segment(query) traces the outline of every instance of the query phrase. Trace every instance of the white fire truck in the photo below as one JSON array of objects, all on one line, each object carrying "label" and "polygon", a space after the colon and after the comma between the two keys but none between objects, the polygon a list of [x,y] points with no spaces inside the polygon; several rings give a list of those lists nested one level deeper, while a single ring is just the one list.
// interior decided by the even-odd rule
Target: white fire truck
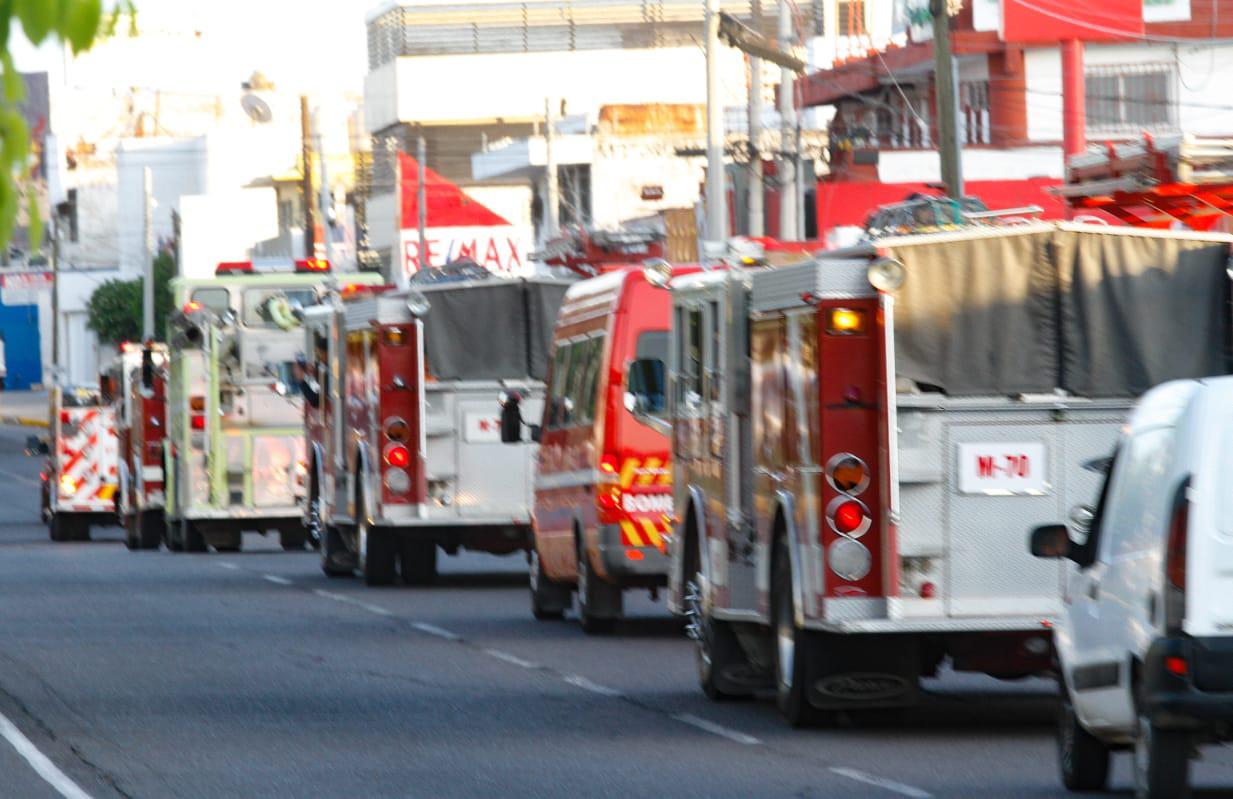
[{"label": "white fire truck", "polygon": [[50,440],[37,448],[49,456],[42,472],[42,511],[53,541],[90,540],[90,526],[115,524],[115,494],[117,486],[117,442],[114,409],[103,400],[98,389],[91,387],[54,387],[50,393]]},{"label": "white fire truck", "polygon": [[126,544],[129,549],[158,549],[165,537],[163,470],[163,444],[166,434],[166,380],[167,349],[165,345],[151,342],[144,345],[125,342],[107,373],[107,389],[115,411],[119,454],[117,490],[115,496],[115,509],[119,521],[126,531]]},{"label": "white fire truck", "polygon": [[[330,278],[328,261],[308,259],[286,264],[221,263],[214,279],[176,279],[172,284],[174,311],[169,321],[170,350],[167,391],[167,437],[164,448],[167,539],[172,551],[239,550],[244,530],[265,534],[276,529],[284,549],[303,549],[306,539],[299,503],[307,487],[301,400],[294,375],[296,358],[303,346],[299,309],[315,304]],[[350,275],[356,282],[378,282],[378,275]]]},{"label": "white fire truck", "polygon": [[1052,653],[1050,623],[1061,607],[1059,566],[1028,556],[1024,542],[1032,527],[1063,516],[1094,497],[1100,475],[1084,470],[1084,463],[1108,455],[1133,397],[1162,380],[1228,372],[1228,236],[1030,222],[1020,226],[895,237],[777,269],[729,269],[671,279],[674,307],[671,405],[676,523],[671,549],[670,601],[697,642],[700,683],[711,698],[774,687],[782,713],[794,724],[816,719],[820,711],[903,707],[914,703],[920,680],[942,665],[1009,678],[1049,671]]},{"label": "white fire truck", "polygon": [[492,279],[428,284],[402,292],[391,288],[352,291],[305,312],[308,351],[315,354],[319,407],[308,409],[309,477],[305,525],[321,535],[322,570],[329,576],[351,575],[357,568],[370,586],[391,583],[400,567],[404,583],[419,583],[435,578],[438,547],[453,555],[461,548],[501,554],[526,551],[531,517],[533,464],[537,442],[502,447],[499,409],[494,399],[500,392],[517,392],[531,419],[542,411],[550,332],[568,283],[550,279]]}]

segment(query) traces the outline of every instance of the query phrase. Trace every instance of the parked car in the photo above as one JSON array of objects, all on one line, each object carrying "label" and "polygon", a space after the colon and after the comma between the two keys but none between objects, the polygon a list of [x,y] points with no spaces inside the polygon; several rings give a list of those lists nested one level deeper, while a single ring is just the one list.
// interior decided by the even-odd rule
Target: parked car
[{"label": "parked car", "polygon": [[1233,496],[1226,487],[1233,470],[1233,377],[1168,382],[1147,393],[1140,401],[1107,466],[1107,477],[1094,510],[1075,508],[1070,526],[1058,524],[1035,528],[1031,536],[1031,551],[1040,558],[1069,558],[1062,615],[1054,635],[1062,682],[1059,747],[1062,780],[1068,789],[1079,791],[1103,789],[1107,781],[1111,751],[1133,749],[1136,796],[1180,798],[1189,794],[1189,763],[1197,746],[1233,739]]}]

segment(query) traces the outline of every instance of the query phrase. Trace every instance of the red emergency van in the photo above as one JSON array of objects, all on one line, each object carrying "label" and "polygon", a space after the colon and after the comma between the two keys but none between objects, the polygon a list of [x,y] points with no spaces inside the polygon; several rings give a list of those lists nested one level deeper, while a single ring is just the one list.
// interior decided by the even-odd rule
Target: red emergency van
[{"label": "red emergency van", "polygon": [[[670,452],[664,390],[670,322],[669,293],[655,290],[644,278],[641,264],[618,268],[570,287],[554,328],[548,388],[540,432],[539,464],[535,484],[530,582],[533,614],[538,618],[560,618],[570,603],[571,590],[578,594],[578,615],[586,632],[609,631],[622,613],[624,589],[665,586],[668,566],[665,535],[670,529],[673,506]],[[678,267],[677,274],[698,268]]]}]

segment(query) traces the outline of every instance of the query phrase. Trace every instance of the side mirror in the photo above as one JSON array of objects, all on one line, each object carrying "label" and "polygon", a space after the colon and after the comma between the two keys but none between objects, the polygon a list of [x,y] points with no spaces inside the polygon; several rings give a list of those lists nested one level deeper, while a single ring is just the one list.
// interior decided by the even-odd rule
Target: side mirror
[{"label": "side mirror", "polygon": [[504,400],[501,406],[501,441],[505,444],[521,443],[522,439],[521,435],[522,419],[520,409],[520,399],[517,394],[510,394]]},{"label": "side mirror", "polygon": [[1090,533],[1095,514],[1094,510],[1091,506],[1085,505],[1078,505],[1073,508],[1069,515],[1069,520],[1071,528],[1076,532],[1085,536]]},{"label": "side mirror", "polygon": [[1066,525],[1054,524],[1036,527],[1031,533],[1030,542],[1030,551],[1032,555],[1042,558],[1055,558],[1068,557],[1071,550],[1071,544]]}]

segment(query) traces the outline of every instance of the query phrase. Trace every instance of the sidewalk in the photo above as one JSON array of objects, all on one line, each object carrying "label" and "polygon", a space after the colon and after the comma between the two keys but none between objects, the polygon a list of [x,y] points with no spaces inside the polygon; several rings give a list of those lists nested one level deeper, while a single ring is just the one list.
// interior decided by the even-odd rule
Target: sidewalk
[{"label": "sidewalk", "polygon": [[48,391],[0,391],[0,424],[10,424],[46,428],[48,424]]}]

